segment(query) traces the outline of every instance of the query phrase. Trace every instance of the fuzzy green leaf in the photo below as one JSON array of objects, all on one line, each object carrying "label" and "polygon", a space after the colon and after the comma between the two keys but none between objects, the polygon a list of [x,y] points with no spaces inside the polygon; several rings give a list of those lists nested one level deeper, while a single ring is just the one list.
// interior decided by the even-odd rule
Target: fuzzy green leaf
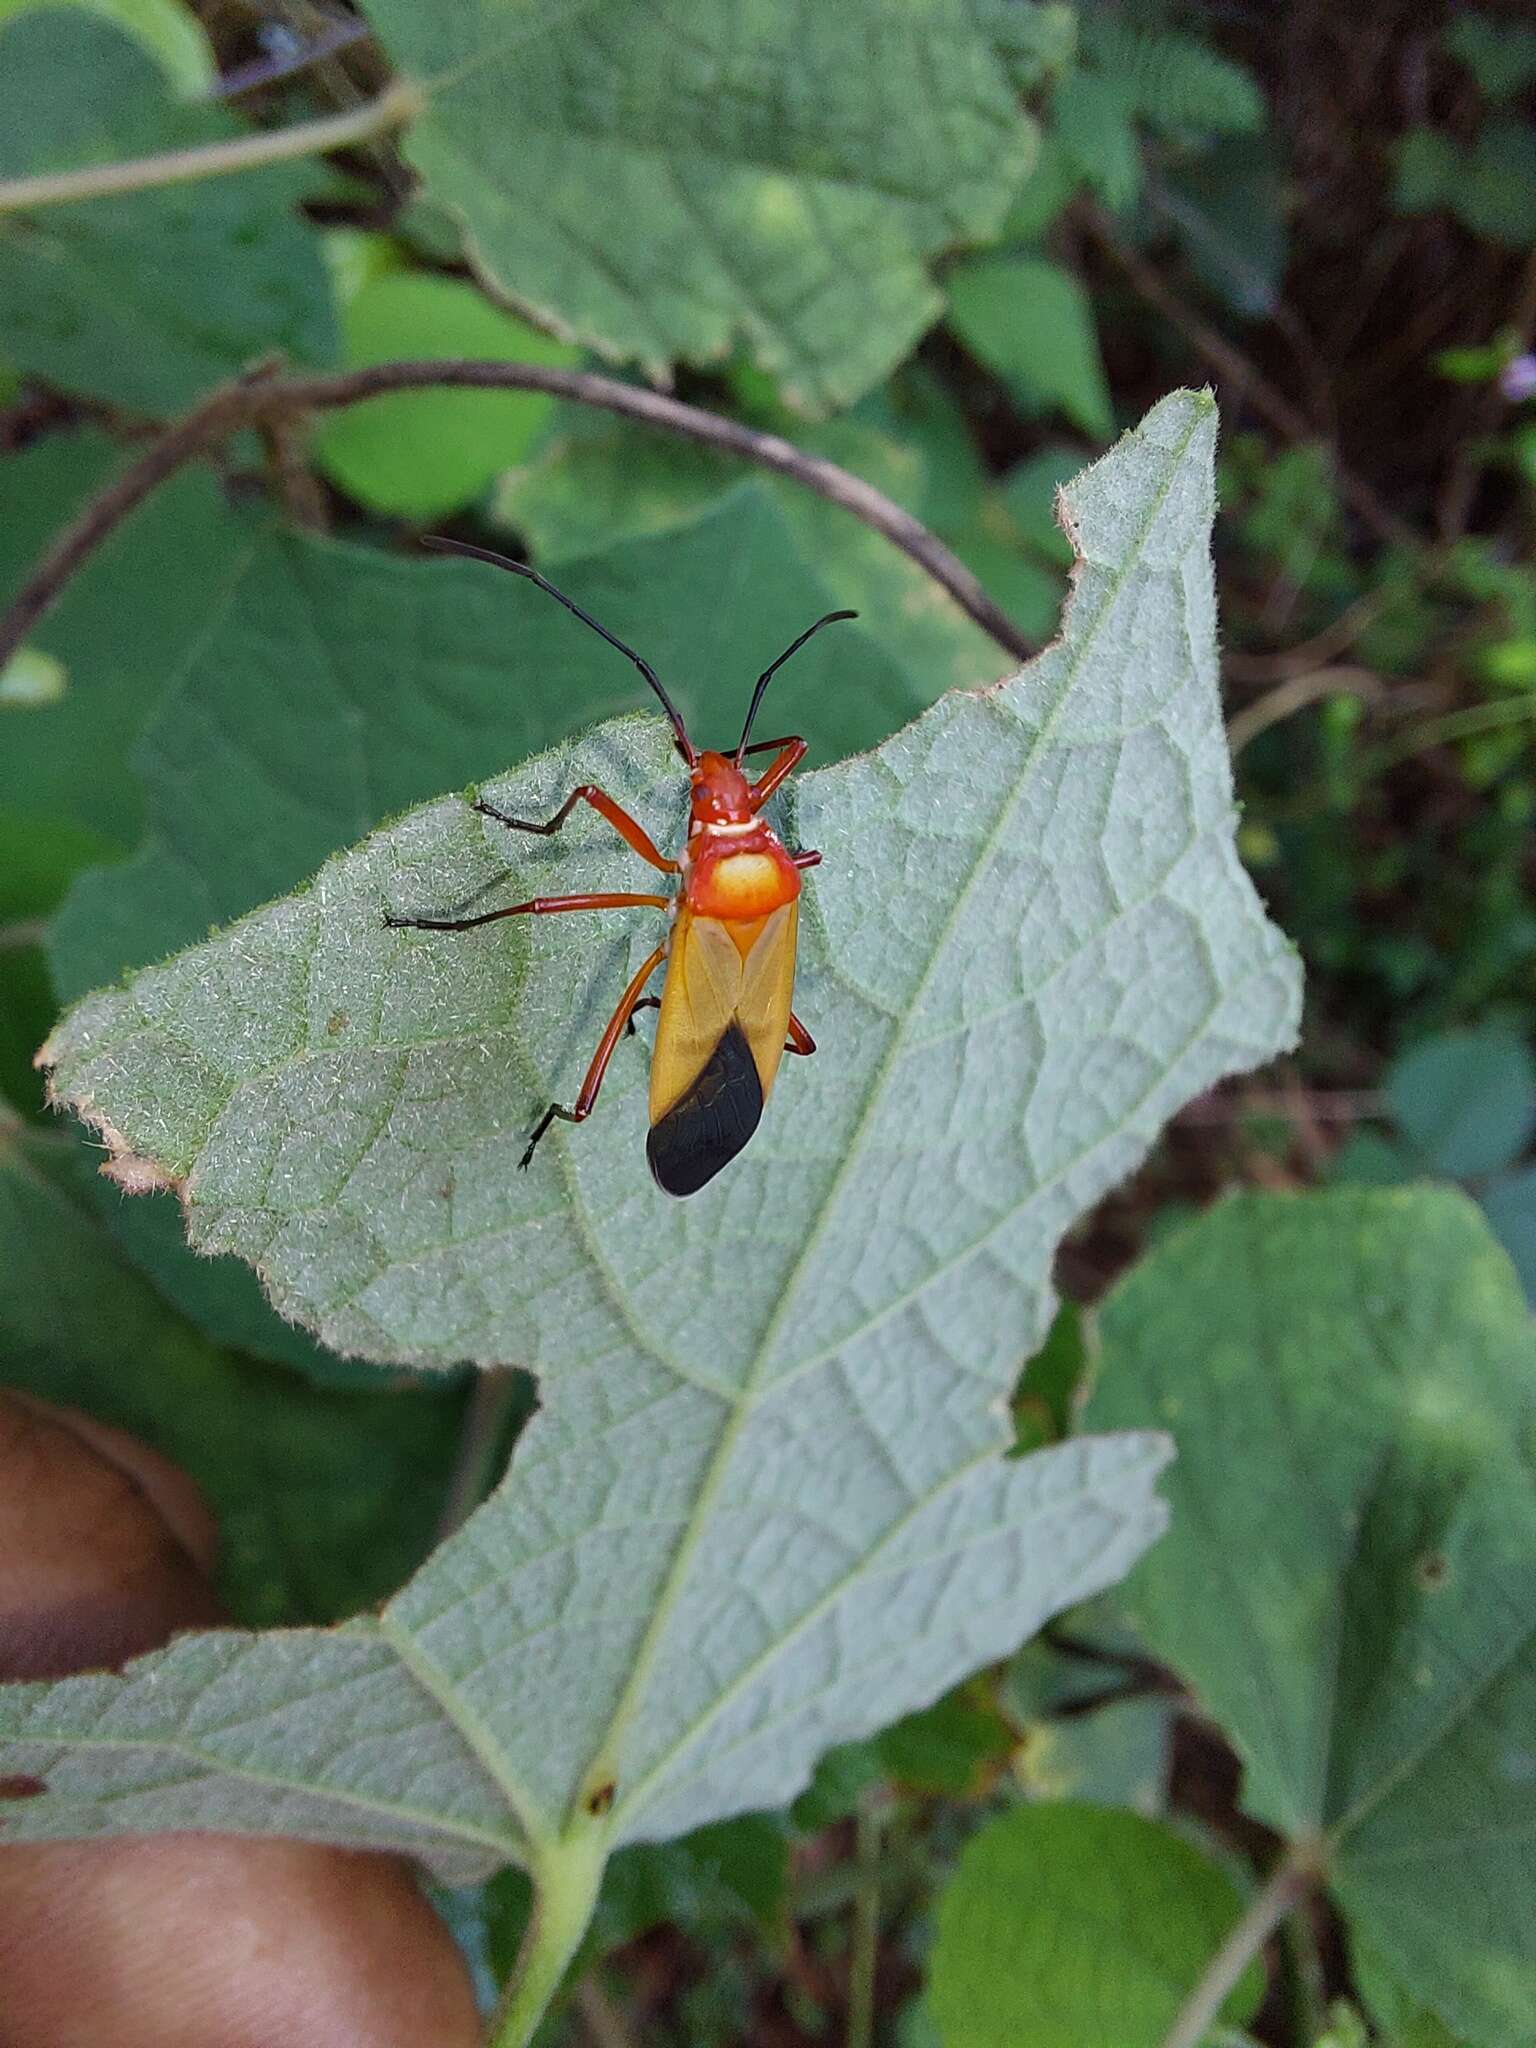
[{"label": "fuzzy green leaf", "polygon": [[368,13],[396,63],[428,90],[429,104],[404,141],[433,198],[463,214],[474,260],[493,289],[578,340],[659,373],[676,358],[703,363],[727,353],[736,336],[808,411],[849,403],[901,359],[940,308],[925,260],[946,246],[991,235],[1032,162],[1034,131],[1020,108],[1013,72],[1040,68],[1032,28],[1059,29],[1058,10],[1020,7],[1015,0],[914,0],[894,16],[881,0],[845,0],[837,7],[692,0],[687,6],[628,0],[573,7],[540,0],[511,20],[497,0],[463,0],[451,9],[375,0]]},{"label": "fuzzy green leaf", "polygon": [[[330,293],[317,239],[293,212],[307,181],[302,167],[279,164],[198,183],[0,215],[0,302],[7,359],[52,384],[156,417],[179,413],[209,385],[275,349],[303,361],[326,362],[335,352]],[[75,10],[23,14],[0,27],[0,176],[14,178],[191,148],[241,133],[224,111],[175,102],[155,62],[112,22]]]},{"label": "fuzzy green leaf", "polygon": [[[1288,1042],[1297,1007],[1295,966],[1238,867],[1219,709],[1209,553],[1215,413],[1209,397],[1176,394],[1065,494],[1083,563],[1064,639],[1006,686],[947,698],[874,754],[805,778],[791,827],[827,853],[805,915],[804,1003],[826,1050],[782,1081],[765,1128],[730,1173],[686,1205],[659,1196],[642,1166],[643,1046],[624,1047],[600,1115],[517,1173],[518,1138],[536,1105],[567,1084],[627,957],[650,941],[629,920],[492,927],[471,943],[380,929],[379,908],[458,898],[505,876],[509,852],[458,797],[424,806],[328,864],[312,887],[71,1013],[53,1043],[59,1096],[183,1182],[193,1234],[256,1259],[282,1305],[373,1357],[521,1359],[541,1377],[541,1406],[500,1489],[382,1613],[334,1635],[188,1637],[117,1676],[18,1689],[4,1696],[0,1769],[39,1775],[51,1788],[6,1815],[15,1838],[192,1825],[294,1832],[418,1851],[448,1874],[525,1856],[546,1870],[791,1798],[820,1752],[911,1712],[1122,1571],[1159,1529],[1157,1435],[1086,1439],[1011,1460],[1002,1397],[1049,1319],[1051,1254],[1071,1220],[1142,1157],[1163,1120],[1188,1097]],[[681,792],[659,720],[622,719],[489,785],[496,799],[534,811],[591,774],[672,840]],[[633,879],[633,859],[585,828],[567,845],[515,850],[515,882]]]},{"label": "fuzzy green leaf", "polygon": [[1125,1601],[1153,1652],[1187,1677],[1246,1758],[1245,1804],[1286,1835],[1321,1839],[1341,1905],[1405,1988],[1486,2048],[1522,2048],[1536,2004],[1536,1957],[1527,1868],[1536,1828],[1536,1579],[1536,1337],[1514,1273],[1471,1203],[1449,1189],[1343,1189],[1301,1198],[1249,1196],[1224,1205],[1154,1252],[1117,1290],[1102,1313],[1103,1378],[1086,1414],[1094,1427],[1162,1424],[1176,1433],[1173,1534],[1140,1568]]}]

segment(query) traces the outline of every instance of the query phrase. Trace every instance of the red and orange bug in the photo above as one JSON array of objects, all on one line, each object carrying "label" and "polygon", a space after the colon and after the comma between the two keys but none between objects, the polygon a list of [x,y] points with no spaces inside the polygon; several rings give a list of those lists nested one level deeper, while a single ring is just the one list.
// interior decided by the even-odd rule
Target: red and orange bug
[{"label": "red and orange bug", "polygon": [[[808,743],[798,735],[750,743],[751,728],[771,677],[823,626],[857,614],[834,610],[800,634],[757,680],[740,739],[731,755],[695,749],[679,713],[650,665],[529,566],[459,542],[431,539],[425,545],[487,562],[533,581],[633,662],[661,702],[692,783],[687,841],[675,860],[663,855],[639,823],[601,788],[582,784],[544,823],[514,818],[481,801],[474,808],[511,830],[548,836],[558,832],[580,802],[594,808],[644,861],[679,880],[672,894],[606,892],[535,898],[477,916],[437,919],[385,915],[389,926],[461,933],[508,917],[644,905],[669,912],[669,931],[631,980],[607,1024],[573,1106],[551,1103],[535,1127],[519,1163],[525,1169],[555,1118],[578,1125],[591,1114],[615,1048],[641,1006],[660,1009],[650,1077],[648,1159],[656,1183],[679,1197],[701,1189],[744,1147],[756,1129],[784,1052],[812,1055],[816,1043],[791,1009],[801,871],[820,862],[818,852],[788,853],[762,815],[763,807],[802,759]],[[768,751],[776,756],[754,782],[742,770],[746,757]],[[667,965],[661,998],[645,996],[646,985],[665,959]]]}]

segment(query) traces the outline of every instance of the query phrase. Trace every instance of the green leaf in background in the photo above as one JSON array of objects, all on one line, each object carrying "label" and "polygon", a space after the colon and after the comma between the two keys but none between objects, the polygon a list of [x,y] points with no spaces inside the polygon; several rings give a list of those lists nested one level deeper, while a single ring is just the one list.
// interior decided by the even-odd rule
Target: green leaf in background
[{"label": "green leaf in background", "polygon": [[1406,1147],[1372,1130],[1355,1131],[1328,1162],[1329,1181],[1368,1186],[1393,1186],[1424,1177],[1424,1162]]},{"label": "green leaf in background", "polygon": [[[51,910],[66,880],[85,861],[132,849],[144,827],[143,793],[131,766],[132,750],[196,641],[209,630],[263,532],[262,524],[231,511],[210,476],[185,470],[116,531],[35,629],[35,647],[61,664],[67,687],[49,701],[0,709],[0,904],[11,916]],[[57,531],[121,464],[122,454],[97,434],[57,435],[7,460],[0,475],[0,594],[8,599]],[[25,863],[35,879],[23,902],[11,894],[11,880]],[[57,860],[43,861],[39,843],[56,846]]]},{"label": "green leaf in background", "polygon": [[1268,318],[1278,306],[1289,250],[1287,227],[1287,166],[1273,138],[1263,135],[1226,136],[1207,148],[1171,162],[1149,183],[1148,198],[1154,209],[1173,227],[1198,277],[1225,302],[1246,318]]},{"label": "green leaf in background", "polygon": [[1052,133],[1073,176],[1094,186],[1110,210],[1124,212],[1136,198],[1141,182],[1141,151],[1127,95],[1120,82],[1084,68],[1069,73],[1056,87],[1051,100]]},{"label": "green leaf in background", "polygon": [[1193,36],[1131,25],[1104,10],[1085,8],[1079,25],[1084,62],[1114,84],[1127,109],[1163,133],[1254,133],[1263,127],[1266,113],[1264,97],[1252,74]]},{"label": "green leaf in background", "polygon": [[897,1722],[877,1736],[874,1747],[884,1770],[904,1788],[962,1798],[977,1796],[984,1783],[1006,1761],[1013,1746],[1013,1733],[997,1711],[965,1689],[949,1693],[927,1708]]},{"label": "green leaf in background", "polygon": [[1385,2048],[1475,2048],[1405,1992],[1367,1946],[1357,1941],[1352,1944],[1351,1958],[1353,1974]]},{"label": "green leaf in background", "polygon": [[[195,183],[0,216],[0,287],[6,354],[17,368],[57,386],[158,418],[182,411],[209,385],[276,350],[303,362],[328,363],[336,352],[329,289],[317,238],[294,214],[311,173],[291,163]],[[24,14],[0,26],[0,176],[17,177],[193,147],[242,132],[223,111],[177,103],[154,60],[110,22],[79,9]]]},{"label": "green leaf in background", "polygon": [[1006,381],[1030,412],[1060,411],[1091,436],[1106,438],[1113,432],[1113,418],[1090,303],[1077,278],[1045,258],[996,256],[974,259],[949,272],[946,282],[950,300],[949,324],[975,356]]},{"label": "green leaf in background", "polygon": [[0,1111],[0,1346],[2,1383],[88,1412],[146,1438],[195,1476],[220,1517],[221,1590],[238,1617],[252,1624],[327,1620],[359,1609],[396,1588],[429,1547],[443,1503],[457,1438],[462,1389],[444,1384],[391,1391],[378,1381],[368,1396],[327,1395],[212,1346],[131,1269],[100,1223],[88,1185],[93,1168],[57,1133],[31,1133]]},{"label": "green leaf in background", "polygon": [[1158,1423],[1175,1431],[1180,1453],[1172,1472],[1173,1533],[1141,1567],[1124,1600],[1153,1652],[1184,1675],[1245,1756],[1245,1805],[1291,1839],[1319,1839],[1340,1905],[1410,1994],[1487,2048],[1524,2048],[1536,1999],[1536,1957],[1527,1866],[1536,1827],[1536,1644],[1533,1561],[1536,1556],[1536,1335],[1510,1266],[1471,1203],[1453,1190],[1417,1188],[1242,1197],[1221,1206],[1152,1253],[1116,1290],[1101,1312],[1102,1376],[1085,1418],[1095,1428]]},{"label": "green leaf in background", "polygon": [[[1064,1803],[1021,1807],[992,1821],[969,1841],[939,1902],[925,1998],[944,2048],[1147,2048],[1157,2048],[1211,1956],[1238,1920],[1243,1905],[1229,1879],[1178,1834],[1138,1815],[1086,1804]],[[1263,1989],[1263,1967],[1255,1958],[1222,2006],[1222,2019],[1239,2025],[1256,2011]]]},{"label": "green leaf in background", "polygon": [[[497,501],[497,516],[530,536],[544,565],[687,524],[742,484],[740,463],[579,406],[558,413],[555,431],[530,462],[504,477]],[[914,708],[946,688],[965,686],[1002,669],[1008,657],[909,557],[844,511],[785,479],[764,478],[754,487],[774,501],[804,569],[816,577],[830,606],[858,609],[861,626],[909,679]],[[884,432],[858,421],[840,420],[796,432],[797,444],[854,472],[911,510],[922,489],[922,457]]]},{"label": "green leaf in background", "polygon": [[[8,1692],[2,1770],[31,1770],[52,1787],[9,1818],[13,1837],[197,1825],[286,1831],[419,1851],[448,1876],[526,1857],[541,1882],[589,1895],[608,1849],[788,1801],[825,1748],[890,1724],[1013,1647],[1048,1613],[1114,1581],[1159,1527],[1157,1436],[1086,1439],[1012,1459],[1000,1401],[1049,1319],[1051,1254],[1069,1222],[1142,1157],[1167,1114],[1222,1073],[1266,1056],[1295,1029],[1296,971],[1235,861],[1208,566],[1215,414],[1209,397],[1176,394],[1067,493],[1084,555],[1064,638],[1000,690],[952,695],[871,756],[804,778],[793,824],[827,851],[806,911],[804,996],[827,1050],[774,1099],[778,1118],[713,1189],[673,1205],[649,1188],[640,1149],[643,1044],[622,1048],[603,1114],[521,1176],[514,1163],[528,1108],[582,1058],[588,1024],[642,933],[621,919],[585,931],[493,929],[489,946],[438,946],[378,927],[379,905],[458,896],[505,872],[508,856],[458,798],[427,805],[329,864],[314,886],[74,1013],[57,1038],[60,1092],[189,1180],[193,1229],[257,1257],[274,1292],[371,1355],[520,1357],[541,1378],[540,1404],[504,1484],[381,1615],[334,1635],[190,1636],[113,1677]],[[618,721],[492,785],[503,801],[537,804],[591,773],[670,837],[682,794],[659,719]],[[575,883],[630,871],[608,842],[584,830],[552,863]],[[518,882],[551,863],[517,850]],[[309,1740],[323,1695],[327,1741]]]},{"label": "green leaf in background", "polygon": [[748,1813],[695,1831],[667,1844],[639,1844],[616,1855],[608,1866],[592,1932],[596,1946],[614,1948],[668,1922],[687,1929],[693,1939],[707,1934],[711,1926],[771,1928],[786,1908],[789,1875],[789,1833],[781,1816]]},{"label": "green leaf in background", "polygon": [[1527,248],[1536,238],[1536,134],[1529,125],[1507,116],[1487,119],[1471,146],[1460,145],[1438,130],[1420,126],[1406,131],[1398,145],[1394,202],[1399,211],[1411,214],[1447,209],[1476,234],[1513,248]]},{"label": "green leaf in background", "polygon": [[1504,22],[1477,11],[1461,10],[1448,22],[1442,37],[1445,49],[1469,69],[1483,95],[1494,103],[1516,98],[1536,82],[1536,26],[1515,21]]},{"label": "green leaf in background", "polygon": [[1005,218],[998,239],[1010,243],[1038,243],[1058,219],[1081,184],[1081,172],[1054,129],[1043,133],[1035,165]]},{"label": "green leaf in background", "polygon": [[[132,747],[190,642],[204,629],[256,529],[228,511],[208,478],[187,474],[174,481],[116,534],[37,628],[36,657],[51,664],[64,686],[0,705],[0,1090],[20,1110],[41,1108],[41,1092],[30,1063],[56,1008],[40,950],[41,924],[81,868],[128,850],[142,829],[142,793],[127,761]],[[0,477],[0,595],[9,597],[55,531],[107,477],[120,457],[99,436],[57,434],[5,462]]]},{"label": "green leaf in background", "polygon": [[1527,1167],[1519,1171],[1497,1176],[1481,1189],[1478,1199],[1490,1226],[1512,1260],[1531,1305],[1536,1310],[1536,1167]]},{"label": "green leaf in background", "polygon": [[[481,494],[501,469],[521,460],[534,443],[553,403],[541,394],[441,390],[386,395],[330,413],[316,427],[315,449],[324,472],[361,503],[377,511],[423,521],[451,512]],[[368,279],[346,300],[341,313],[344,361],[352,369],[398,359],[463,357],[571,366],[579,352],[506,313],[463,279],[399,271]]]},{"label": "green leaf in background", "polygon": [[1385,1076],[1386,1102],[1402,1133],[1429,1170],[1453,1178],[1471,1178],[1498,1172],[1520,1157],[1536,1128],[1536,1065],[1522,1037],[1498,1025],[1488,1025],[1431,1038],[1394,1061]]},{"label": "green leaf in background", "polygon": [[428,90],[429,104],[403,143],[432,197],[463,214],[474,260],[493,289],[575,339],[661,374],[674,359],[708,363],[726,353],[737,335],[801,408],[819,412],[853,401],[904,356],[941,308],[925,262],[947,246],[991,235],[1030,167],[1035,134],[1019,103],[1015,77],[1040,65],[1028,33],[1040,11],[1003,0],[916,0],[896,18],[877,0],[849,0],[829,9],[740,8],[724,0],[658,7],[649,0],[617,0],[597,11],[536,0],[509,34],[504,8],[487,0],[429,9],[411,0],[375,0],[368,13],[397,66]]},{"label": "green leaf in background", "polygon": [[1048,442],[1010,469],[1002,483],[1002,495],[1010,515],[1027,545],[1038,555],[1065,570],[1071,564],[1071,547],[1055,516],[1056,492],[1075,475],[1083,457],[1080,450],[1064,442]]},{"label": "green leaf in background", "polygon": [[183,0],[0,0],[0,26],[24,13],[58,9],[71,4],[111,22],[137,41],[156,60],[182,99],[193,100],[205,95],[216,82],[216,68],[208,39],[199,21]]},{"label": "green leaf in background", "polygon": [[1014,1762],[1015,1776],[1032,1798],[1044,1800],[1078,1799],[1128,1809],[1150,1818],[1161,1814],[1166,1804],[1173,1712],[1171,1702],[1154,1699],[1127,1699],[1107,1703],[1088,1712],[1054,1717],[1027,1728]]},{"label": "green leaf in background", "polygon": [[[187,1244],[178,1205],[171,1201],[127,1198],[114,1182],[93,1172],[90,1192],[100,1219],[119,1249],[177,1310],[216,1344],[273,1363],[289,1366],[322,1385],[366,1389],[378,1383],[374,1368],[336,1358],[306,1333],[278,1316],[264,1296],[257,1278],[240,1260],[197,1257]],[[88,1155],[93,1168],[101,1156],[93,1151]]]}]

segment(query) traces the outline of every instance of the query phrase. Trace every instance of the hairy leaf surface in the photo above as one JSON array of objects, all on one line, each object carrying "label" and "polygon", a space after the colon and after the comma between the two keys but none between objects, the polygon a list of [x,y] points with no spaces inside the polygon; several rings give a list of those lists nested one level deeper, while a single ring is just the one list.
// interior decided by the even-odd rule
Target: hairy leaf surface
[{"label": "hairy leaf surface", "polygon": [[[1065,494],[1082,564],[1064,639],[1005,686],[947,698],[874,754],[806,778],[791,827],[828,856],[806,906],[803,1006],[827,1051],[784,1077],[762,1132],[728,1175],[686,1205],[657,1194],[642,1165],[644,1045],[625,1046],[602,1114],[516,1173],[520,1136],[537,1105],[568,1088],[628,960],[652,940],[630,919],[493,926],[472,940],[380,929],[380,907],[425,907],[497,887],[634,881],[634,860],[597,831],[513,854],[458,797],[424,806],[328,864],[312,887],[71,1013],[53,1043],[59,1095],[182,1183],[193,1235],[256,1260],[282,1306],[374,1358],[519,1360],[540,1374],[542,1405],[501,1488],[382,1614],[333,1635],[191,1637],[128,1671],[10,1694],[0,1767],[50,1781],[9,1820],[16,1835],[182,1825],[278,1828],[417,1850],[448,1872],[663,1836],[793,1795],[819,1752],[920,1706],[1125,1569],[1162,1523],[1151,1484],[1166,1452],[1155,1434],[1086,1440],[1011,1460],[1002,1402],[1050,1314],[1049,1260],[1063,1229],[1144,1153],[1165,1116],[1219,1075],[1267,1056],[1295,1029],[1296,970],[1239,869],[1218,707],[1209,547],[1214,407],[1177,394]],[[604,781],[666,840],[677,834],[681,789],[657,720],[619,720],[488,785],[497,801],[536,815],[577,779]]]}]

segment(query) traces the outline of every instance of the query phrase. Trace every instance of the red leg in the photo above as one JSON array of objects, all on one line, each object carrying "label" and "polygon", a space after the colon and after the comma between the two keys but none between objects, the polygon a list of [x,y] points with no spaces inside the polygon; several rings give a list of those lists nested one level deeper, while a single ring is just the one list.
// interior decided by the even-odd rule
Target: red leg
[{"label": "red leg", "polygon": [[760,809],[799,763],[807,751],[808,743],[801,737],[786,737],[757,743],[747,749],[747,754],[779,748],[779,756],[752,787],[752,808],[754,812]]},{"label": "red leg", "polygon": [[569,1109],[552,1102],[533,1131],[519,1163],[521,1169],[527,1168],[540,1141],[556,1118],[578,1125],[589,1116],[596,1101],[609,1063],[646,983],[665,956],[665,945],[654,950],[628,985],[605,1029],[574,1105]]},{"label": "red leg", "polygon": [[790,856],[792,865],[798,869],[804,870],[817,866],[821,863],[823,857],[820,851],[812,850]]},{"label": "red leg", "polygon": [[385,911],[383,921],[387,927],[459,932],[476,928],[509,917],[524,914],[537,916],[562,912],[622,907],[648,906],[665,909],[671,905],[671,897],[648,894],[600,892],[536,898],[497,910],[465,918],[441,919],[403,917]]},{"label": "red leg", "polygon": [[816,1042],[810,1033],[795,1015],[791,1012],[788,1028],[788,1035],[785,1051],[803,1056],[810,1056],[816,1052]]},{"label": "red leg", "polygon": [[586,802],[602,816],[640,857],[662,872],[678,872],[678,863],[662,854],[641,826],[615,800],[595,785],[582,785],[573,790],[553,817],[544,823],[520,820],[503,813],[483,800],[473,804],[475,810],[511,829],[541,836],[551,836],[561,828],[579,802]]}]

